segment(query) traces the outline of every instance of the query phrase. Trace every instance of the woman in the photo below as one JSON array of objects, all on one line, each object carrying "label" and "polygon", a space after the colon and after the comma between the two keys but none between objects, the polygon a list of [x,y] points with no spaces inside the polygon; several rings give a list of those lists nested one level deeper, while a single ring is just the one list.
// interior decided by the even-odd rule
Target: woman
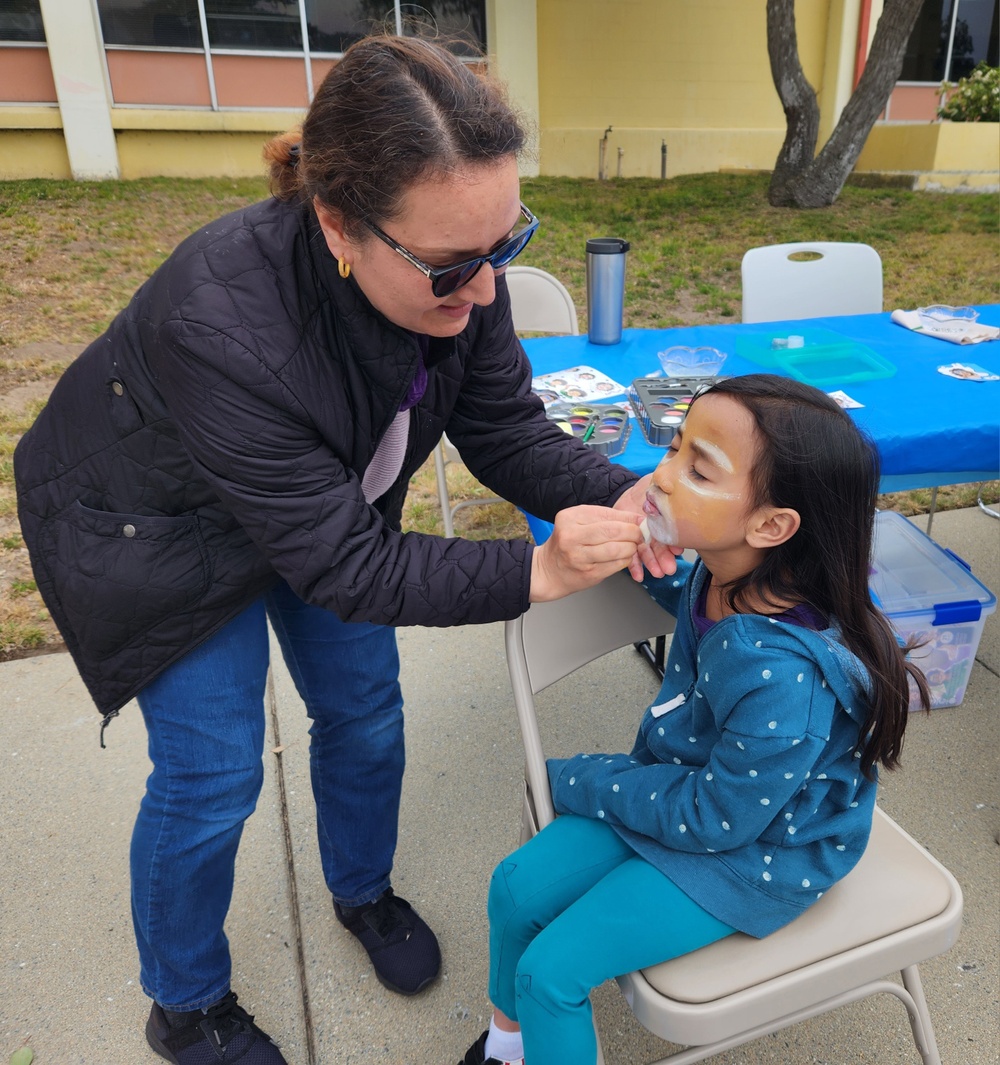
[{"label": "woman", "polygon": [[[634,475],[599,458],[548,422],[530,391],[530,369],[514,333],[501,269],[524,248],[538,223],[519,199],[516,159],[524,135],[498,87],[432,44],[382,36],[352,46],[321,87],[300,132],[269,145],[274,198],[221,219],[185,240],[97,341],[69,368],[15,454],[20,516],[40,589],[107,724],[135,696],[147,723],[152,768],[132,842],[132,906],[144,989],[153,1001],[146,1037],[159,1055],[181,1065],[202,1061],[208,1044],[266,1065],[284,1060],[231,993],[228,945],[223,932],[240,833],[261,786],[268,617],[311,719],[311,767],[323,868],[338,919],[360,940],[385,986],[412,995],[435,979],[441,960],[434,934],[390,885],[404,757],[402,704],[393,626],[476,623],[515,617],[533,602],[562,596],[642,559],[658,564],[642,541]],[[495,492],[556,523],[554,536],[540,549],[520,541],[475,543],[400,532],[406,486],[446,429],[474,474]]]}]

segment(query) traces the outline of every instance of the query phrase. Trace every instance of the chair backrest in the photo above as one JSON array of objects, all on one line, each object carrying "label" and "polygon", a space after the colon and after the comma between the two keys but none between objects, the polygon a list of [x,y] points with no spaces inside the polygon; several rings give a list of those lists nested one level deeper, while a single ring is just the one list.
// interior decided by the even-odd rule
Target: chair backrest
[{"label": "chair backrest", "polygon": [[882,264],[878,253],[867,244],[831,242],[773,244],[748,250],[742,259],[742,321],[760,322],[882,312],[883,306]]},{"label": "chair backrest", "polygon": [[550,273],[536,268],[523,266],[509,266],[505,275],[511,302],[514,327],[517,332],[540,332],[579,335],[577,312],[571,296],[563,284]]},{"label": "chair backrest", "polygon": [[585,665],[614,650],[674,631],[674,618],[655,603],[644,588],[623,571],[593,587],[553,602],[538,605],[505,625],[506,654],[517,714],[526,752],[526,781],[534,802],[538,828],[554,819],[544,757],[533,695]]}]

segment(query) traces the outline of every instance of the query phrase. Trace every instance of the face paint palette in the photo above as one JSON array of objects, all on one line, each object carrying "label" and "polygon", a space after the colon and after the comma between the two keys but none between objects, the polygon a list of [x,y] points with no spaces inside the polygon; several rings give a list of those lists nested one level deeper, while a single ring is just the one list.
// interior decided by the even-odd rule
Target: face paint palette
[{"label": "face paint palette", "polygon": [[628,390],[628,395],[636,412],[641,431],[650,445],[668,447],[684,417],[696,392],[712,379],[701,378],[642,378],[634,380]]},{"label": "face paint palette", "polygon": [[546,411],[546,416],[568,433],[607,457],[614,457],[624,452],[631,429],[628,410],[621,406],[580,403],[560,403],[550,406]]}]

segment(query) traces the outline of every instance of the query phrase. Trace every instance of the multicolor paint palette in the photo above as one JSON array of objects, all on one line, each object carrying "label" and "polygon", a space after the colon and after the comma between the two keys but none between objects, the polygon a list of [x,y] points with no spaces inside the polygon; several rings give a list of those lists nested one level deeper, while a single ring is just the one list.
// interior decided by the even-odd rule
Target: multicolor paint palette
[{"label": "multicolor paint palette", "polygon": [[648,443],[654,446],[668,446],[686,414],[697,390],[705,385],[707,378],[641,378],[632,382],[627,394],[636,412],[641,430]]},{"label": "multicolor paint palette", "polygon": [[547,409],[546,416],[568,433],[607,457],[613,457],[622,453],[625,449],[631,429],[628,410],[621,406],[585,404],[587,403],[569,404],[554,404]]}]

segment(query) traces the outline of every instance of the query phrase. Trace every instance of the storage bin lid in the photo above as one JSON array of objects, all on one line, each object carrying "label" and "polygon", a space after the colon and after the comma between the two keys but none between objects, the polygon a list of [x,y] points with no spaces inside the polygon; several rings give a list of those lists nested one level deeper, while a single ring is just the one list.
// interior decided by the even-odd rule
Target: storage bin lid
[{"label": "storage bin lid", "polygon": [[873,597],[884,613],[894,620],[903,615],[933,614],[933,625],[978,621],[982,614],[992,612],[996,606],[996,596],[972,574],[967,565],[952,552],[941,547],[899,513],[882,510],[876,514],[874,556],[869,582]]}]

